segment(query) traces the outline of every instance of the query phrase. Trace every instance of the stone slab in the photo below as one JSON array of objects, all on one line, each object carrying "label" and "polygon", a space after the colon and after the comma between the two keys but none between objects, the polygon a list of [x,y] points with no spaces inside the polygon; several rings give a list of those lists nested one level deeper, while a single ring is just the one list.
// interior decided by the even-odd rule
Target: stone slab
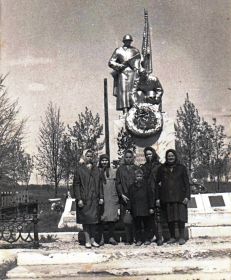
[{"label": "stone slab", "polygon": [[91,251],[93,252],[59,252],[51,253],[29,252],[22,252],[18,253],[17,262],[18,265],[49,265],[64,264],[62,265],[71,264],[81,264],[86,263],[90,264],[103,262],[107,261],[110,257],[110,255],[95,252]]},{"label": "stone slab", "polygon": [[[138,247],[134,245],[127,246],[122,243],[116,246],[108,245],[95,249],[86,250],[84,246],[78,245],[78,242],[66,242],[60,241],[42,244],[41,248],[37,250],[26,250],[18,252],[18,266],[7,273],[9,279],[33,279],[37,278],[44,279],[70,279],[80,278],[93,279],[99,276],[99,279],[108,279],[112,276],[116,279],[124,280],[126,275],[128,280],[137,279],[141,280],[152,279],[171,279],[178,280],[182,279],[186,280],[199,279],[230,280],[231,278],[219,278],[218,276],[222,275],[231,276],[231,237],[221,238],[200,238],[190,239],[185,245],[181,246],[176,243],[172,245],[165,244],[159,247],[154,243],[148,246],[144,246]],[[173,278],[162,278],[165,276],[173,276]],[[187,279],[182,277],[187,275]]]},{"label": "stone slab", "polygon": [[86,275],[92,275],[123,276],[127,276],[134,277],[132,276],[159,275],[175,275],[175,279],[179,279],[178,275],[184,274],[194,275],[196,273],[220,274],[225,273],[231,276],[231,259],[226,257],[227,258],[218,258],[199,260],[184,260],[180,259],[172,260],[154,260],[145,258],[136,260],[135,259],[125,260],[124,259],[95,264],[82,264],[59,266],[55,265],[33,266],[18,266],[7,273],[7,277],[12,279],[15,278],[27,279],[42,278],[46,278],[44,279],[55,277],[66,278],[66,276],[71,277],[76,277]]},{"label": "stone slab", "polygon": [[[164,275],[153,275],[131,276],[119,276],[103,275],[89,274],[81,276],[82,275],[74,276],[65,275],[65,280],[71,280],[75,279],[82,280],[93,280],[91,279],[102,280],[230,280],[231,278],[231,277],[230,273],[194,273],[192,274],[177,274],[168,275],[170,274]],[[43,280],[49,279],[56,280],[64,279],[59,277],[53,277],[48,275],[43,278],[43,277],[38,279]],[[17,277],[7,278],[10,279],[19,280],[24,279],[34,279],[30,278],[20,278],[16,276]],[[34,278],[35,280],[39,278]]]},{"label": "stone slab", "polygon": [[204,237],[208,236],[209,237],[230,237],[231,235],[231,226],[215,226],[217,227],[211,226],[207,226],[209,227],[189,227],[189,238],[193,238]]}]

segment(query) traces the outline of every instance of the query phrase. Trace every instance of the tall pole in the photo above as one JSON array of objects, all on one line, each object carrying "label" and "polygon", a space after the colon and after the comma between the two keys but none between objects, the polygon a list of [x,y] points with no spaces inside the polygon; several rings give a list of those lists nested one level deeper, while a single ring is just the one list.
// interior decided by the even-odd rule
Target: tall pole
[{"label": "tall pole", "polygon": [[110,154],[109,137],[109,125],[108,108],[108,93],[107,80],[105,77],[104,82],[104,105],[105,121],[105,151],[108,156],[109,156],[109,161],[110,159]]}]

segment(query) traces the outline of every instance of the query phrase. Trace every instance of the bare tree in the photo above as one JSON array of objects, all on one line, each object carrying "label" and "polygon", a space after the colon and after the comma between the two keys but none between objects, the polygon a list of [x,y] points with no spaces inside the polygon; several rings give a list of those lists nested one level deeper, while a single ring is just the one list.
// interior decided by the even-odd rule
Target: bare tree
[{"label": "bare tree", "polygon": [[193,103],[189,100],[188,93],[182,109],[182,106],[177,112],[177,121],[175,125],[176,143],[176,149],[182,162],[188,167],[191,172],[194,172],[195,177],[200,178],[205,178],[209,176],[213,179],[217,178],[217,190],[220,190],[220,181],[222,176],[228,177],[228,173],[230,169],[230,165],[231,143],[227,144],[226,136],[224,130],[224,126],[218,125],[215,118],[213,118],[213,125],[211,125],[203,119],[200,118],[198,111]]},{"label": "bare tree", "polygon": [[45,114],[45,118],[42,122],[39,132],[39,139],[38,154],[35,156],[36,160],[36,168],[40,176],[46,179],[50,183],[54,184],[55,190],[55,196],[57,196],[58,188],[59,184],[62,179],[63,173],[63,169],[61,163],[62,142],[63,134],[65,129],[64,124],[61,120],[60,113],[60,108],[57,109],[52,103],[49,103]]},{"label": "bare tree", "polygon": [[15,173],[16,166],[15,166],[17,159],[22,151],[22,145],[23,131],[25,120],[17,121],[19,110],[17,101],[12,102],[8,96],[7,92],[3,83],[5,78],[4,76],[0,76],[0,174],[5,175],[12,178],[16,180]]},{"label": "bare tree", "polygon": [[62,145],[61,160],[61,164],[63,171],[63,178],[66,184],[67,188],[68,191],[69,189],[69,184],[71,177],[72,177],[75,163],[75,155],[76,153],[73,148],[73,145],[70,138],[67,134],[64,134]]},{"label": "bare tree", "polygon": [[197,156],[195,160],[196,164],[195,165],[195,173],[197,178],[208,178],[209,174],[211,178],[211,163],[212,155],[214,147],[213,143],[214,133],[212,126],[206,121],[202,118],[202,120],[199,127],[198,126],[197,151]]},{"label": "bare tree", "polygon": [[195,161],[197,156],[198,144],[198,138],[199,134],[198,132],[200,124],[200,119],[198,111],[193,103],[189,99],[188,93],[187,93],[185,101],[183,105],[177,112],[177,119],[175,125],[175,131],[176,139],[175,141],[176,149],[181,161],[185,164],[191,173]]},{"label": "bare tree", "polygon": [[216,118],[213,118],[213,133],[214,131],[213,143],[212,160],[211,158],[212,164],[211,162],[212,168],[212,174],[216,176],[217,180],[217,191],[221,190],[220,189],[220,185],[221,177],[225,172],[226,166],[228,163],[228,159],[231,151],[230,148],[230,144],[227,145],[225,142],[226,136],[224,132],[224,126],[222,125],[218,125],[217,122]]},{"label": "bare tree", "polygon": [[28,187],[32,172],[33,172],[34,166],[33,157],[30,156],[30,154],[23,152],[25,153],[22,153],[19,159],[19,180],[20,180],[22,184],[24,184]]},{"label": "bare tree", "polygon": [[98,153],[98,152],[103,149],[104,145],[104,141],[100,141],[100,137],[102,136],[103,132],[103,125],[100,124],[100,118],[98,113],[94,117],[92,113],[86,106],[85,111],[85,112],[78,115],[78,121],[75,122],[75,124],[72,128],[68,125],[69,132],[69,136],[71,140],[71,146],[73,154],[74,155],[73,160],[75,160],[74,166],[78,165],[78,162],[84,150],[88,149],[92,149],[95,153],[96,157]]}]

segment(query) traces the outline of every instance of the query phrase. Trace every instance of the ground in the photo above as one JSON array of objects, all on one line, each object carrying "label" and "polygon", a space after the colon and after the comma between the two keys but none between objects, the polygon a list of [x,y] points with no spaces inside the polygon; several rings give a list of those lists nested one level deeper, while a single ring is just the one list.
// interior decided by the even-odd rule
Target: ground
[{"label": "ground", "polygon": [[134,245],[127,246],[122,243],[116,246],[108,245],[95,249],[86,249],[78,243],[77,236],[70,233],[62,236],[57,235],[52,237],[43,237],[43,242],[38,250],[31,249],[1,250],[0,254],[2,257],[2,265],[8,261],[15,264],[17,260],[17,266],[11,270],[13,265],[9,266],[9,271],[7,275],[9,279],[77,279],[101,279],[152,280],[171,279],[178,280],[182,279],[195,280],[231,280],[231,237],[227,238],[198,238],[189,240],[185,245],[181,246],[177,244],[171,245],[165,244],[159,247],[154,243],[149,246],[144,246],[138,247]]}]

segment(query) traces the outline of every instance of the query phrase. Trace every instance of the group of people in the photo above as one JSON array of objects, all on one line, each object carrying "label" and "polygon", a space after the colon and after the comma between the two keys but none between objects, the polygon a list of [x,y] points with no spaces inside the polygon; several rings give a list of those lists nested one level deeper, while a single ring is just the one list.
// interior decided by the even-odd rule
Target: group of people
[{"label": "group of people", "polygon": [[[187,212],[187,204],[190,198],[190,190],[188,177],[186,167],[178,162],[176,151],[172,149],[166,151],[166,159],[164,164],[159,163],[159,158],[155,150],[151,147],[147,147],[143,150],[146,161],[143,165],[137,166],[134,162],[134,153],[130,150],[125,151],[123,161],[117,169],[110,166],[110,161],[108,155],[104,154],[99,157],[98,165],[93,163],[94,152],[88,149],[84,155],[84,161],[76,170],[73,182],[73,189],[77,207],[76,210],[77,223],[83,224],[83,230],[85,238],[85,248],[98,247],[104,245],[105,241],[104,234],[104,225],[107,224],[109,235],[108,243],[115,245],[119,244],[115,236],[115,227],[118,221],[122,223],[125,233],[125,244],[132,244],[134,241],[138,247],[143,244],[148,245],[154,240],[161,246],[163,242],[161,223],[161,217],[165,216],[169,229],[170,237],[167,243],[170,244],[177,242],[175,233],[177,225],[179,232],[179,237],[178,241],[181,246],[185,243],[185,239],[184,232],[188,217]],[[99,240],[96,240],[96,232],[100,235]]]}]

